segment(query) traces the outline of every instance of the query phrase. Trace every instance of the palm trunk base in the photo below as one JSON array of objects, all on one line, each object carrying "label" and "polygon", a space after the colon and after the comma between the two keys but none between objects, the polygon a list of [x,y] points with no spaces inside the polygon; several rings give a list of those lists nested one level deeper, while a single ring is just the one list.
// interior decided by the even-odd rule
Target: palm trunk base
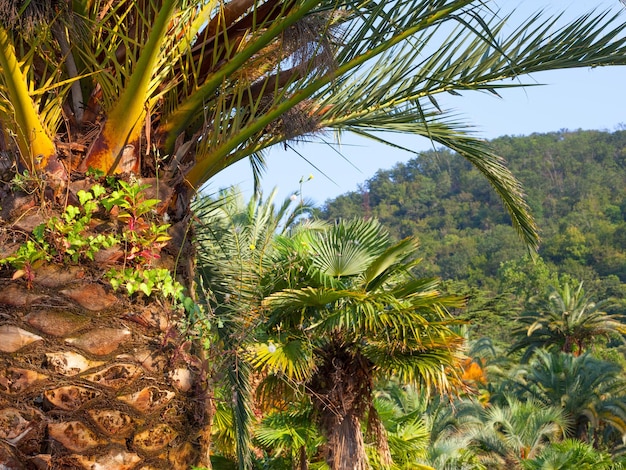
[{"label": "palm trunk base", "polygon": [[[200,453],[199,435],[206,423],[206,395],[202,383],[202,362],[193,352],[192,346],[177,329],[178,319],[174,311],[162,305],[134,303],[123,297],[114,295],[94,278],[88,278],[83,271],[55,267],[59,274],[56,283],[45,276],[36,276],[33,287],[29,289],[19,281],[0,280],[0,469],[96,469],[119,470],[158,469],[187,470],[198,461]],[[48,279],[44,286],[36,281]]]},{"label": "palm trunk base", "polygon": [[354,415],[347,416],[332,429],[327,429],[328,444],[327,446],[328,452],[326,461],[332,470],[369,470],[364,441],[361,429],[360,420]]}]

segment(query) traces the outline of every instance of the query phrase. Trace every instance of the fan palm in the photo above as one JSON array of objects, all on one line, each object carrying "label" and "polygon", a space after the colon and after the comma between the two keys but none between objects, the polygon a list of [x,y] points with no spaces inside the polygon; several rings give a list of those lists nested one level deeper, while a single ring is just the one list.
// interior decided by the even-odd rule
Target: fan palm
[{"label": "fan palm", "polygon": [[553,287],[547,299],[534,299],[534,309],[519,316],[520,325],[514,332],[519,338],[511,352],[525,349],[523,361],[528,360],[536,349],[542,347],[553,348],[567,353],[582,354],[589,346],[602,337],[608,338],[613,337],[621,338],[622,334],[626,332],[626,326],[622,323],[620,315],[606,313],[603,309],[607,306],[608,301],[593,302],[583,289],[582,281],[575,290],[566,282],[561,289]]},{"label": "fan palm", "polygon": [[[280,255],[274,263],[286,271],[284,288],[266,297],[262,303],[268,311],[264,329],[268,339],[256,348],[252,362],[258,368],[283,378],[292,386],[302,387],[311,398],[317,413],[317,421],[327,440],[327,462],[332,469],[366,469],[367,464],[361,424],[369,409],[370,429],[381,429],[372,411],[373,382],[376,377],[396,376],[401,381],[415,383],[449,392],[461,384],[458,368],[463,339],[449,328],[454,322],[445,309],[463,305],[463,299],[442,295],[437,289],[437,280],[415,278],[409,272],[416,262],[411,260],[417,249],[416,242],[410,238],[391,245],[386,233],[376,221],[355,220],[335,224],[320,232],[299,231],[295,236],[278,240]],[[384,432],[379,432],[381,448],[386,449]]]},{"label": "fan palm", "polygon": [[[17,375],[28,384],[0,402],[0,411],[39,431],[25,440],[2,424],[0,454],[3,465],[32,461],[66,465],[122,467],[151,459],[153,467],[186,468],[207,445],[207,417],[201,353],[173,333],[190,320],[179,308],[163,308],[163,299],[149,294],[157,276],[149,263],[170,271],[189,289],[193,278],[193,252],[188,245],[189,203],[198,188],[220,170],[241,159],[250,158],[257,177],[263,165],[263,152],[273,145],[327,130],[350,131],[385,141],[375,130],[403,132],[427,137],[458,152],[479,168],[494,186],[526,241],[534,246],[538,238],[518,183],[484,142],[468,134],[468,128],[451,113],[439,109],[436,94],[472,90],[493,92],[523,83],[507,79],[545,70],[626,63],[624,25],[611,13],[591,13],[563,26],[539,13],[524,20],[511,33],[504,33],[507,21],[480,0],[395,0],[391,2],[338,0],[78,0],[70,2],[10,1],[4,2],[0,19],[0,140],[3,259],[15,266],[5,271],[0,292],[12,292],[2,299],[4,344],[13,344],[20,354],[2,351],[2,377]],[[97,375],[114,370],[125,370],[117,390],[92,380],[89,385],[99,398],[52,410],[39,406],[45,396],[84,395],[84,373],[77,378],[51,369],[45,354],[64,355],[68,344]],[[85,218],[85,192],[96,180],[114,186],[105,188],[114,201],[80,229],[60,226],[52,218],[67,207],[78,207]],[[119,209],[137,202],[137,193],[126,194],[102,174],[130,184],[130,172],[151,188],[141,217]],[[110,265],[117,272],[132,267],[115,286],[137,286],[148,298],[113,296],[103,278]],[[129,411],[119,397],[173,397],[167,409],[187,412],[156,413],[157,406]],[[71,308],[71,330],[50,334],[48,317],[59,313],[31,309],[40,304]],[[90,345],[115,336],[117,356],[95,356],[76,345],[74,333]],[[96,416],[116,417],[131,427],[97,429],[86,417],[87,408]],[[165,359],[150,364],[129,357],[140,350]],[[194,378],[181,391],[174,386],[182,376]],[[116,248],[110,245],[121,230],[126,240]],[[170,224],[168,242],[158,228]],[[57,436],[51,449],[44,444],[48,435]],[[68,241],[68,232],[74,235],[78,253]],[[13,240],[28,242],[18,253]],[[41,287],[45,272],[53,287]],[[125,357],[123,365],[110,362],[119,355]],[[134,442],[130,450],[119,442]]]}]

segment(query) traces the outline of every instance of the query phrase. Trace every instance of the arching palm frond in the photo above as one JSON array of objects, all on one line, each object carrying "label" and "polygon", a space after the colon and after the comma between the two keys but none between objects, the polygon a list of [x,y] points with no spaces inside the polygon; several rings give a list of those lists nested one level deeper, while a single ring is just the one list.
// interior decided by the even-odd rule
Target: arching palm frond
[{"label": "arching palm frond", "polygon": [[[481,91],[497,95],[507,88],[526,85],[522,77],[547,70],[626,64],[624,25],[617,14],[596,11],[567,23],[541,13],[517,21],[515,12],[505,16],[481,0],[394,0],[390,2],[342,0],[189,1],[153,0],[108,2],[79,0],[60,7],[34,28],[26,28],[14,19],[0,25],[0,66],[4,69],[0,83],[0,121],[11,133],[1,146],[34,175],[47,170],[61,180],[68,180],[67,170],[93,168],[108,173],[131,171],[151,176],[159,165],[167,185],[176,186],[184,179],[195,190],[221,170],[239,160],[250,158],[257,178],[264,165],[264,151],[276,144],[330,130],[355,133],[401,147],[379,132],[398,132],[428,138],[459,153],[483,173],[501,197],[520,233],[531,246],[537,246],[537,233],[518,182],[483,141],[471,135],[471,128],[439,105],[437,94]],[[66,168],[59,162],[63,156],[80,157]],[[159,161],[149,165],[141,158],[154,153]]]},{"label": "arching palm frond", "polygon": [[620,433],[624,432],[626,393],[626,382],[621,375],[622,370],[619,365],[595,358],[587,353],[577,356],[561,352],[550,353],[544,350],[538,350],[524,379],[525,395],[548,405],[561,407],[575,425],[569,434],[583,440],[591,439],[590,432],[595,432],[601,423],[613,425]]},{"label": "arching palm frond", "polygon": [[583,283],[579,284],[577,288],[573,290],[567,282],[562,288],[553,287],[547,299],[535,299],[533,310],[523,313],[519,318],[520,325],[514,332],[519,340],[513,345],[512,352],[524,349],[523,361],[527,361],[537,348],[545,347],[576,354],[582,354],[592,344],[602,338],[615,338],[622,339],[626,329],[622,321],[623,315],[605,313],[604,309],[610,301],[593,302],[583,289]]}]

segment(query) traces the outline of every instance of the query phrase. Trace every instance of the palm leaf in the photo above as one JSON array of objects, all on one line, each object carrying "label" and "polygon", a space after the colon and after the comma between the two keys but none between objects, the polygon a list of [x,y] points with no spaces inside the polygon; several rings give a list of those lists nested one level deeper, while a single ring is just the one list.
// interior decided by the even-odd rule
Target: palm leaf
[{"label": "palm leaf", "polygon": [[312,373],[315,369],[312,352],[312,348],[310,343],[304,339],[293,339],[283,343],[279,343],[259,344],[251,353],[251,357],[250,362],[257,368],[300,382],[304,381],[309,378]]},{"label": "palm leaf", "polygon": [[55,147],[49,130],[44,127],[37,108],[31,97],[25,75],[20,67],[15,48],[7,31],[0,25],[0,66],[2,70],[2,81],[7,94],[6,101],[0,109],[0,119],[5,123],[15,123],[12,129],[21,155],[22,163],[33,172],[40,168],[55,172],[59,171],[58,163],[54,164]]}]

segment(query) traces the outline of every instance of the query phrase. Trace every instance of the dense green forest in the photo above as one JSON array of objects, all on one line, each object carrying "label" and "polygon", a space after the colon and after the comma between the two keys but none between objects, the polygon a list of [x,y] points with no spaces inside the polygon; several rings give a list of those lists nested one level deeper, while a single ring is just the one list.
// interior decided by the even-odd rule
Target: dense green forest
[{"label": "dense green forest", "polygon": [[[219,198],[199,200],[197,208],[200,278],[211,313],[205,335],[216,373],[211,377],[217,405],[212,430],[214,469],[236,469],[249,449],[249,468],[268,470],[504,470],[623,470],[626,466],[626,367],[624,339],[626,332],[622,272],[602,275],[595,269],[593,256],[574,258],[569,251],[560,259],[550,253],[530,259],[497,205],[472,169],[459,166],[454,156],[441,151],[381,173],[367,183],[361,193],[345,195],[323,208],[328,217],[335,203],[346,204],[336,223],[302,215],[311,209],[289,199],[277,207],[271,194],[266,200],[259,194],[246,203],[235,188],[221,193]],[[574,202],[563,190],[557,198],[549,184],[528,192],[535,202],[553,200],[541,211],[540,225],[550,209],[552,238],[559,238],[560,227],[573,227],[577,208],[582,206],[605,232],[617,233],[623,222],[606,206],[624,207],[618,196],[620,180],[617,135],[579,132],[499,140],[514,148],[524,149],[524,142],[538,142],[531,157],[516,156],[531,169],[542,154],[560,155],[559,179],[580,191]],[[603,149],[605,163],[582,171],[583,164],[575,164],[580,179],[588,172],[597,185],[609,178],[602,168],[610,168],[614,189],[601,192],[568,176],[566,153],[557,149],[568,139],[568,148]],[[477,261],[491,239],[491,272]],[[472,256],[458,257],[454,265],[448,260],[469,245],[475,247]],[[569,240],[573,253],[592,249]],[[591,240],[599,231],[583,228],[581,235]],[[554,205],[567,206],[565,217],[557,217]],[[426,240],[426,259],[418,260],[424,251],[415,238]],[[447,266],[455,267],[454,279],[445,279]],[[612,146],[589,143],[613,138]],[[620,245],[606,248],[621,254]],[[410,219],[398,214],[421,214]]]},{"label": "dense green forest", "polygon": [[542,293],[560,281],[584,281],[586,290],[599,298],[616,298],[612,311],[623,310],[626,287],[626,132],[564,131],[519,137],[505,136],[494,140],[490,143],[522,183],[542,237],[539,255],[533,261],[512,227],[508,216],[497,196],[479,172],[459,156],[445,149],[425,152],[412,160],[378,172],[355,191],[326,202],[319,215],[326,220],[362,216],[378,218],[397,239],[416,235],[421,243],[421,274],[438,276],[450,283],[457,293],[460,289],[472,297],[469,308],[464,314],[467,318],[488,320],[473,325],[481,332],[506,338],[511,314],[520,309],[528,298]]}]

